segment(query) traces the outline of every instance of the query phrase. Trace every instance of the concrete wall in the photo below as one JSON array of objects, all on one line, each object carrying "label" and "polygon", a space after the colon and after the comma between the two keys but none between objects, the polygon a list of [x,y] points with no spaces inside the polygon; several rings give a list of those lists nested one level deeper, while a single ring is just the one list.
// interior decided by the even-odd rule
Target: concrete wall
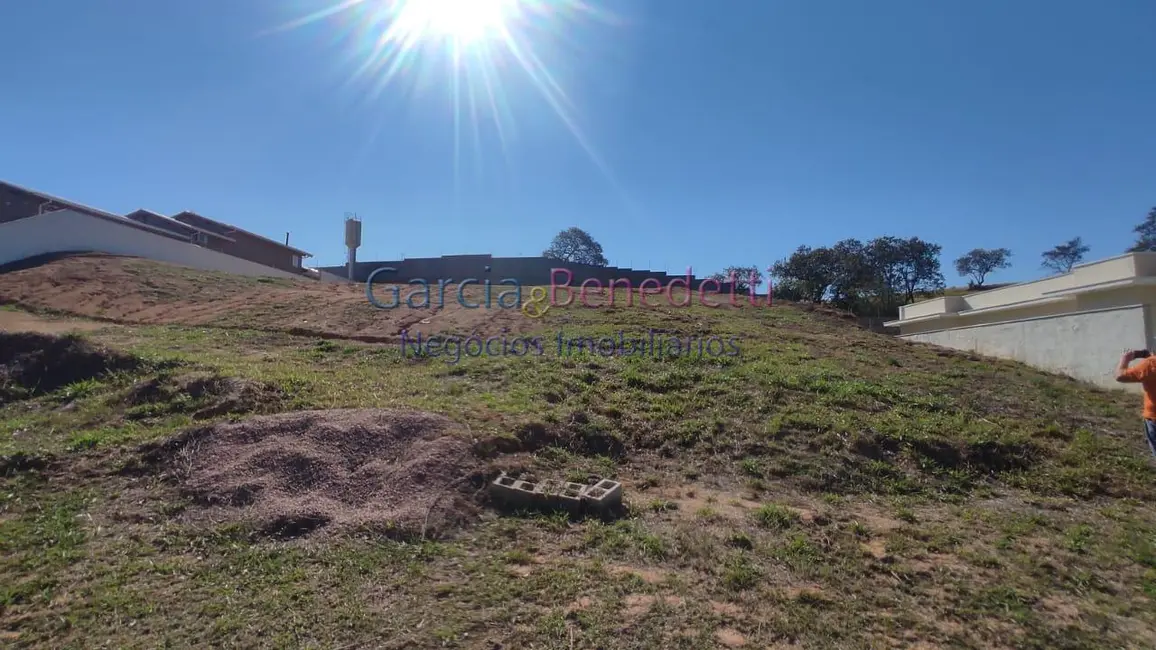
[{"label": "concrete wall", "polygon": [[0,265],[38,255],[62,252],[96,252],[139,257],[206,270],[213,270],[251,276],[266,276],[299,278],[303,276],[272,268],[134,227],[71,210],[63,210],[0,224]]},{"label": "concrete wall", "polygon": [[955,316],[947,316],[937,319],[904,323],[900,329],[904,335],[938,331],[943,329],[975,326],[1003,322],[1059,315],[1072,312],[1120,305],[1126,303],[1114,302],[1079,309],[1075,296],[1042,303],[1035,303],[984,313],[971,313]]},{"label": "concrete wall", "polygon": [[984,324],[915,334],[904,334],[901,338],[1023,362],[1036,367],[1061,373],[1102,386],[1137,391],[1138,387],[1119,384],[1114,379],[1115,367],[1124,349],[1147,347],[1152,330],[1147,307],[1140,304]]},{"label": "concrete wall", "polygon": [[1134,286],[1132,287],[1124,287],[1106,291],[1084,293],[1075,295],[1077,310],[1082,311],[1115,307],[1126,305],[1151,303],[1156,302],[1156,287],[1150,286]]},{"label": "concrete wall", "polygon": [[901,320],[912,319],[935,314],[958,311],[967,307],[962,296],[943,296],[901,306],[899,310],[899,316]]},{"label": "concrete wall", "polygon": [[[455,283],[472,278],[482,281],[488,278],[495,284],[504,278],[517,279],[522,286],[538,286],[551,284],[551,268],[568,268],[574,275],[569,285],[577,288],[586,279],[597,279],[605,285],[611,280],[628,279],[635,290],[644,279],[653,278],[658,280],[664,288],[672,278],[685,278],[685,274],[673,275],[664,272],[584,265],[537,257],[493,257],[489,255],[456,255],[437,258],[418,258],[390,261],[356,262],[353,279],[357,282],[366,282],[372,272],[383,267],[393,267],[399,271],[380,274],[374,278],[374,282],[389,282],[406,283],[413,278],[423,278],[434,285],[440,279]],[[346,277],[348,272],[344,266],[319,267],[320,270]],[[691,276],[690,287],[697,289],[703,279]],[[729,293],[729,283],[720,283],[719,293]],[[707,292],[715,289],[714,284],[707,286]],[[766,282],[759,288],[765,293]],[[615,288],[624,288],[619,283]]]},{"label": "concrete wall", "polygon": [[[949,315],[953,312],[992,309],[1053,299],[1066,294],[1084,295],[1094,293],[1114,284],[1136,283],[1153,285],[1156,275],[1156,253],[1151,252],[1127,253],[1127,254],[1074,266],[1070,272],[1052,276],[1031,282],[1015,284],[966,295],[934,298],[901,307],[899,320],[903,321],[941,314]],[[907,332],[907,324],[902,324],[903,329]]]}]

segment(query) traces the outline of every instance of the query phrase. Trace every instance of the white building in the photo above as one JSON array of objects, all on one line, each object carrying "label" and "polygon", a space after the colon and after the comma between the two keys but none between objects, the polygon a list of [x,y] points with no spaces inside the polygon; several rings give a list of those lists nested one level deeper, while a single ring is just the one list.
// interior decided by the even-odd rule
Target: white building
[{"label": "white building", "polygon": [[[200,269],[245,275],[302,278],[307,276],[286,270],[287,264],[279,268],[246,258],[243,250],[230,249],[234,254],[214,250],[207,235],[232,242],[232,238],[203,230],[147,211],[138,210],[128,218],[0,180],[0,266],[43,255],[92,252],[137,257]],[[268,240],[266,247],[278,247],[290,252],[304,252]],[[252,239],[262,237],[235,229]]]},{"label": "white building", "polygon": [[1116,383],[1113,372],[1124,349],[1156,347],[1156,323],[1152,306],[1156,303],[1156,253],[1129,254],[1075,266],[1069,273],[962,296],[940,297],[900,307],[900,318],[885,325],[899,328],[901,338],[1020,361],[1039,368],[1057,372],[1106,387],[1139,388]]}]

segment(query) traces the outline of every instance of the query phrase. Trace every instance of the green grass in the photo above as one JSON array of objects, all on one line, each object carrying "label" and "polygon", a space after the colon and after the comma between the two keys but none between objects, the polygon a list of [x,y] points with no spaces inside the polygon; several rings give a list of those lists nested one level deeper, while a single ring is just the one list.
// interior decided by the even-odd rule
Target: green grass
[{"label": "green grass", "polygon": [[[440,358],[404,358],[398,346],[314,339],[250,330],[171,326],[111,327],[87,336],[149,360],[140,372],[78,381],[53,393],[0,406],[0,450],[9,474],[0,480],[0,630],[28,647],[113,646],[387,647],[712,648],[724,630],[756,648],[797,641],[806,647],[865,648],[922,641],[933,647],[1141,647],[1156,644],[1156,472],[1137,428],[1137,400],[1009,363],[910,345],[788,307],[736,310],[551,309],[538,334],[597,337],[657,329],[740,338],[740,358],[617,358],[586,354]],[[202,372],[250,380],[277,390],[274,410],[352,407],[406,407],[442,412],[464,424],[478,441],[497,436],[535,440],[515,456],[495,458],[558,477],[613,476],[625,483],[628,514],[617,522],[484,512],[457,536],[417,543],[341,537],[283,543],[261,541],[239,524],[190,526],[172,516],[190,505],[174,486],[119,473],[137,445],[187,428],[199,403],[175,392],[141,405],[125,403],[134,385]],[[176,279],[160,278],[154,291],[169,291]],[[49,463],[42,471],[26,468],[29,457]]]}]

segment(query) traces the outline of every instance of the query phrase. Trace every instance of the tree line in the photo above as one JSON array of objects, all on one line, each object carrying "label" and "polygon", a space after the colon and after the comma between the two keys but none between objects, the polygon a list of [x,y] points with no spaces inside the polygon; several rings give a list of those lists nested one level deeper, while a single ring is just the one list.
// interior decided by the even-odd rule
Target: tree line
[{"label": "tree line", "polygon": [[[905,238],[882,236],[868,241],[849,238],[824,247],[801,246],[788,257],[775,263],[769,270],[775,297],[788,300],[825,303],[866,316],[894,315],[900,305],[943,293],[946,284],[939,261],[943,246],[914,237]],[[1006,248],[975,248],[953,261],[959,277],[968,279],[968,290],[984,289],[990,275],[1011,266],[1012,251]],[[543,255],[549,258],[603,266],[608,265],[601,246],[589,234],[577,227],[560,232]],[[1090,249],[1078,236],[1041,253],[1041,267],[1056,273],[1066,273],[1083,260]],[[710,276],[720,281],[736,280],[736,291],[747,292],[752,282],[756,291],[764,282],[764,271],[753,265],[734,265]],[[1149,211],[1145,220],[1133,229],[1137,236],[1135,243],[1126,252],[1156,251],[1156,210],[1156,206]]]}]

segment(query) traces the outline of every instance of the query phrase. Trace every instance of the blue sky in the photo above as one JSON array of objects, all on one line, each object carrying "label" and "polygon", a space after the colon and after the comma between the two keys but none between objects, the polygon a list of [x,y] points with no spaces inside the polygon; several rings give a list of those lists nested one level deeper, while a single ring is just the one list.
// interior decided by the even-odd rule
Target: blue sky
[{"label": "blue sky", "polygon": [[[430,35],[385,86],[383,57],[372,58],[375,29],[367,5],[295,28],[267,32],[338,0],[38,0],[0,3],[0,70],[1,178],[122,214],[140,206],[170,214],[187,208],[295,244],[314,253],[316,266],[343,263],[342,213],[355,210],[365,221],[360,260],[470,253],[537,255],[560,229],[576,225],[592,233],[615,265],[707,274],[730,264],[770,265],[800,245],[823,246],[847,237],[917,236],[942,244],[945,276],[958,285],[951,260],[973,247],[1009,247],[1016,265],[990,281],[1024,280],[1040,276],[1039,253],[1074,236],[1083,236],[1094,259],[1122,253],[1156,198],[1156,3],[1146,0],[941,0],[724,0],[589,0],[613,15],[607,18],[556,9],[515,25],[519,52],[533,51],[541,62],[536,81],[498,39],[465,46],[459,74],[459,131],[455,136],[454,75],[444,36]],[[482,91],[488,78],[500,119],[481,102],[471,118],[465,88]],[[544,69],[573,104],[560,115],[543,90]],[[367,60],[380,63],[360,78],[353,74]]]}]

